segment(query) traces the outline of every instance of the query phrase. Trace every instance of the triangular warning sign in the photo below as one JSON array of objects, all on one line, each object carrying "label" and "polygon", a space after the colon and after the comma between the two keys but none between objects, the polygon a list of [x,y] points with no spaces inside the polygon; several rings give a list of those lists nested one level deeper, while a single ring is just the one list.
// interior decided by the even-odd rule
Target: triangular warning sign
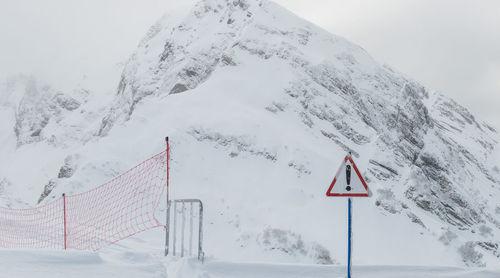
[{"label": "triangular warning sign", "polygon": [[342,163],[326,193],[326,197],[369,197],[369,193],[368,186],[350,155],[345,157]]}]

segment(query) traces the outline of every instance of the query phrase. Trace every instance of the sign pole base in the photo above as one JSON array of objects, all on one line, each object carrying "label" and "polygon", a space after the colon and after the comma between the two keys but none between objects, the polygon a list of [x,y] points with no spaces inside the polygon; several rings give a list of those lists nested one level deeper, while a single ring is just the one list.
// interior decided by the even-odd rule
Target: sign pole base
[{"label": "sign pole base", "polygon": [[348,250],[347,274],[347,278],[351,278],[351,274],[352,270],[351,268],[352,262],[351,258],[352,254],[352,199],[348,197],[348,248],[347,252]]}]

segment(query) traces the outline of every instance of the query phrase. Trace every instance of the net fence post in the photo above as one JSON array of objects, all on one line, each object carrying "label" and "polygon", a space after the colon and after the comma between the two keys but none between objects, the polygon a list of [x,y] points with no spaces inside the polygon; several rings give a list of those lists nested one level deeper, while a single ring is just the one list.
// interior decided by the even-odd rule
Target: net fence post
[{"label": "net fence post", "polygon": [[67,217],[66,200],[66,194],[64,193],[62,194],[63,200],[63,222],[64,240],[64,250],[68,249],[67,248]]},{"label": "net fence post", "polygon": [[165,239],[165,255],[166,257],[169,253],[170,221],[170,206],[171,204],[169,198],[169,191],[170,169],[170,150],[169,137],[165,137],[166,145],[166,207],[166,217],[165,232],[166,232]]}]

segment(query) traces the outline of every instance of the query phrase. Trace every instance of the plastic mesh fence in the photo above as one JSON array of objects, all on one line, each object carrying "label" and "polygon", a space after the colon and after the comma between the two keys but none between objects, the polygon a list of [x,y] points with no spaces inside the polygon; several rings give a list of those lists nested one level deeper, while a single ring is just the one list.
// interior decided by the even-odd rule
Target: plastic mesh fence
[{"label": "plastic mesh fence", "polygon": [[14,209],[0,208],[0,248],[50,248],[59,249],[66,248],[84,250],[97,250],[105,246],[152,228],[163,226],[154,216],[159,204],[166,185],[167,159],[166,150],[143,162],[112,180],[92,190],[71,196],[62,197],[44,205],[30,209]]},{"label": "plastic mesh fence", "polygon": [[63,205],[62,198],[55,201],[39,207],[31,209],[14,210],[5,208],[0,208],[0,247],[5,248],[64,248],[64,238],[63,227],[64,223],[63,212]]}]

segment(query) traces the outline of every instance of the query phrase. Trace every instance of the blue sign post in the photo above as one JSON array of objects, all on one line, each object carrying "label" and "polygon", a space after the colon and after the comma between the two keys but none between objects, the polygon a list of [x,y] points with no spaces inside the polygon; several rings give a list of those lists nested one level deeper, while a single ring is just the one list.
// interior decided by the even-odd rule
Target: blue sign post
[{"label": "blue sign post", "polygon": [[367,184],[359,171],[350,154],[344,159],[335,177],[327,191],[326,196],[329,197],[348,197],[348,231],[347,254],[347,278],[352,278],[352,197],[369,197],[370,195]]},{"label": "blue sign post", "polygon": [[347,278],[351,278],[351,274],[352,258],[351,256],[352,252],[352,199],[348,197],[348,248],[347,252],[348,257],[347,268]]}]

